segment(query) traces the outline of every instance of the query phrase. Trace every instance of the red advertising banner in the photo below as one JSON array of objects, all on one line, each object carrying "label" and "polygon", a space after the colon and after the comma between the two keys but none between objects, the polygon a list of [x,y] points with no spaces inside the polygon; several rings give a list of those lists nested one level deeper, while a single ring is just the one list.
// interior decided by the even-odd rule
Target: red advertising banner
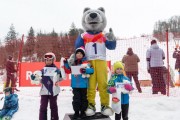
[{"label": "red advertising banner", "polygon": [[[32,84],[34,85],[32,85],[30,80],[30,76],[33,72],[37,70],[41,70],[45,65],[45,63],[43,62],[35,62],[27,63],[23,62],[25,63],[20,63],[19,78],[19,86],[22,87],[41,86],[39,85]],[[60,82],[60,86],[70,86],[71,84],[70,75],[67,75],[66,78],[67,79]],[[60,65],[60,62],[56,62],[55,64],[59,69]],[[111,67],[109,66],[111,66],[110,61],[108,61],[107,64],[110,70]]]},{"label": "red advertising banner", "polygon": [[[30,80],[30,76],[33,72],[37,70],[41,70],[45,65],[45,63],[43,62],[32,62],[30,63],[21,63],[20,65],[20,69],[19,82],[19,86],[22,87],[38,86],[40,85],[32,85]],[[69,75],[67,75],[66,79],[67,77],[67,79],[60,82],[60,86],[70,86],[70,82]],[[60,64],[61,63],[57,62],[55,64],[59,69]]]}]

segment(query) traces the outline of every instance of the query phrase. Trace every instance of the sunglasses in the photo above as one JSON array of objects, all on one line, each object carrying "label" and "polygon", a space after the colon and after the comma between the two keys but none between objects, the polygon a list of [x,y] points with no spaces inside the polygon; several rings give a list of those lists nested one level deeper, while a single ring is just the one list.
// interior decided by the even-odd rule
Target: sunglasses
[{"label": "sunglasses", "polygon": [[53,59],[53,56],[51,55],[46,55],[45,54],[44,59]]}]

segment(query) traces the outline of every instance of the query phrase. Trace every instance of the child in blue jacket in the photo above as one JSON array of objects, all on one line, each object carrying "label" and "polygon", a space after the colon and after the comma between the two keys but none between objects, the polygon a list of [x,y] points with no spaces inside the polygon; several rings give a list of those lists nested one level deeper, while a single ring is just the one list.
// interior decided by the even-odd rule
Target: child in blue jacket
[{"label": "child in blue jacket", "polygon": [[122,116],[123,120],[128,120],[128,116],[129,102],[129,92],[133,90],[133,88],[128,77],[125,76],[124,67],[122,63],[123,62],[118,62],[120,61],[116,62],[115,62],[113,66],[114,73],[108,83],[108,92],[111,94],[116,92],[116,90],[115,86],[117,82],[122,83],[125,83],[126,80],[129,84],[125,84],[127,85],[124,84],[124,88],[125,89],[121,91],[121,110],[122,110],[119,114],[115,113],[115,120],[120,120],[121,118],[121,114],[122,112]]},{"label": "child in blue jacket", "polygon": [[[70,65],[68,61],[65,61],[64,64],[66,73],[71,73],[71,80],[71,86],[73,90],[73,103],[72,101],[73,108],[75,112],[73,118],[73,119],[77,119],[81,118],[82,119],[86,117],[85,110],[86,110],[88,105],[87,94],[88,83],[89,78],[87,77],[83,77],[83,74],[92,74],[94,73],[94,69],[90,67],[85,67],[87,68],[82,67],[80,70],[80,73],[82,74],[78,74],[76,75],[72,73],[71,72],[71,70]],[[85,55],[85,51],[83,47],[79,47],[81,48],[77,48],[75,52],[75,56],[74,63],[71,63],[73,67],[74,66],[83,66],[83,64],[87,64],[86,58]],[[71,59],[70,61],[72,61]]]},{"label": "child in blue jacket", "polygon": [[7,87],[4,89],[5,97],[4,104],[2,110],[0,112],[0,120],[2,119],[6,120],[10,120],[15,112],[17,112],[18,108],[19,108],[18,101],[18,96],[17,94],[13,94],[12,91],[13,90],[9,87]]}]

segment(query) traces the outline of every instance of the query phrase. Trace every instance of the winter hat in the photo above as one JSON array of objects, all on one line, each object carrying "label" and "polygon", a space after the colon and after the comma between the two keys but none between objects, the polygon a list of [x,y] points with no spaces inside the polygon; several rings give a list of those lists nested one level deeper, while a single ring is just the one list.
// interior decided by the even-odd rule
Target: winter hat
[{"label": "winter hat", "polygon": [[132,48],[128,48],[127,55],[132,55],[133,53],[133,52]]},{"label": "winter hat", "polygon": [[8,60],[12,60],[13,57],[10,55],[8,56]]},{"label": "winter hat", "polygon": [[11,87],[7,87],[4,89],[4,93],[9,92],[10,92],[11,95],[12,93],[12,88]]},{"label": "winter hat", "polygon": [[158,42],[156,40],[152,40],[151,42],[151,46],[153,44],[155,44]]},{"label": "winter hat", "polygon": [[83,58],[85,55],[85,50],[83,46],[82,46],[78,48],[77,48],[75,52],[76,55],[79,51],[80,52],[83,54]]},{"label": "winter hat", "polygon": [[124,66],[122,62],[118,61],[114,63],[113,68],[114,73],[115,72],[117,68],[122,68],[120,69],[124,70]]}]

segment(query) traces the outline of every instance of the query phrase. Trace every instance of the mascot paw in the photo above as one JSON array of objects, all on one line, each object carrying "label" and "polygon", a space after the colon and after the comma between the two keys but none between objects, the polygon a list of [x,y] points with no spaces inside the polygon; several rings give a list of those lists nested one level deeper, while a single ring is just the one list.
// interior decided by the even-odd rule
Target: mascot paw
[{"label": "mascot paw", "polygon": [[101,113],[106,116],[112,116],[114,113],[112,109],[113,108],[111,108],[107,106],[102,106],[101,109]]},{"label": "mascot paw", "polygon": [[109,33],[106,33],[105,36],[107,40],[111,41],[115,41],[116,39],[112,30],[112,28],[110,28],[109,31]]}]

